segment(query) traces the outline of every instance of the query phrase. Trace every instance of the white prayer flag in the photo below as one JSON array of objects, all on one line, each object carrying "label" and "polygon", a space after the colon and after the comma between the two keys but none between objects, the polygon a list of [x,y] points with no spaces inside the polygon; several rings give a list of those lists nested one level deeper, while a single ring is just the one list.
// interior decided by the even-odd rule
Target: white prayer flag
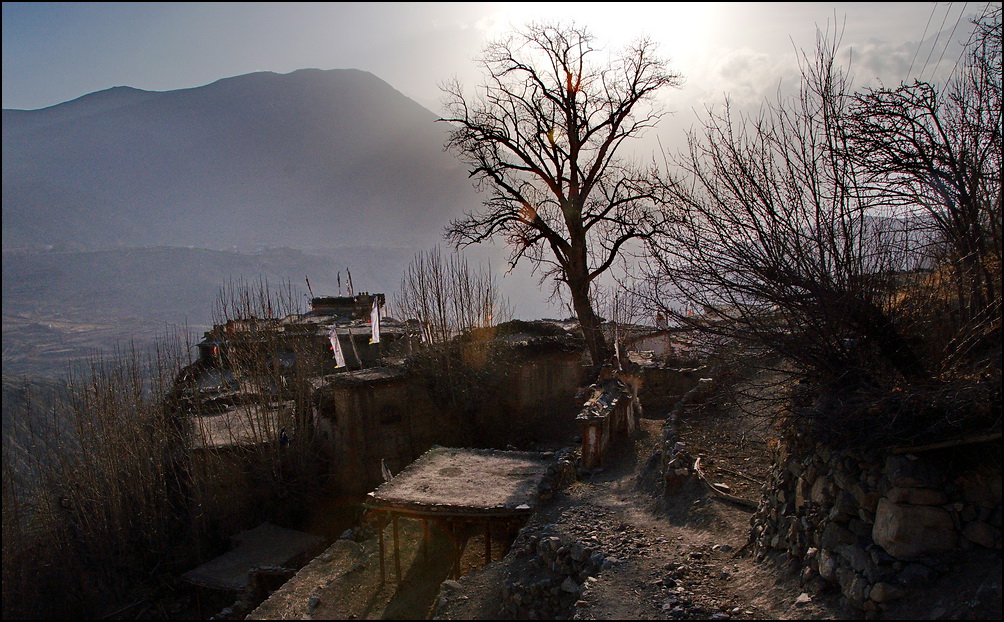
[{"label": "white prayer flag", "polygon": [[378,298],[374,296],[370,319],[371,325],[371,338],[370,343],[380,343],[380,310]]},{"label": "white prayer flag", "polygon": [[340,342],[337,334],[335,325],[332,325],[329,335],[329,339],[331,343],[336,363],[336,367],[342,367],[346,366],[346,361],[340,345]]}]

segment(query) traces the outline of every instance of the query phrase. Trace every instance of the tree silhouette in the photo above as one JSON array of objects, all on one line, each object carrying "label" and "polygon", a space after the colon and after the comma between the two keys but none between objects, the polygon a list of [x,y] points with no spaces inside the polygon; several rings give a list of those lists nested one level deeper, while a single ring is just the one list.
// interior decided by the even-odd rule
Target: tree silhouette
[{"label": "tree silhouette", "polygon": [[453,125],[447,145],[467,166],[478,187],[490,191],[480,213],[469,212],[449,225],[446,237],[459,247],[502,237],[510,247],[510,266],[527,259],[541,273],[541,282],[553,277],[556,289],[564,282],[595,364],[610,356],[590,295],[592,281],[612,267],[628,241],[647,237],[663,223],[665,195],[655,171],[627,164],[618,154],[625,142],[653,126],[664,114],[651,104],[654,94],[664,87],[678,86],[681,81],[654,52],[654,43],[643,39],[599,65],[592,62],[600,55],[590,34],[583,26],[531,25],[505,39],[488,45],[480,59],[486,78],[475,100],[466,96],[456,80],[445,85],[447,117],[441,120]]}]

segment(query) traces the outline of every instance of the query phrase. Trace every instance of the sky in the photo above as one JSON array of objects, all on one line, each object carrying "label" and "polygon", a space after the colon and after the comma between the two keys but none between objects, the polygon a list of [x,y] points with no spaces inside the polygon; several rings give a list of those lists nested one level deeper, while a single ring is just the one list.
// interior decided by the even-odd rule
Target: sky
[{"label": "sky", "polygon": [[854,85],[895,84],[906,79],[943,79],[955,66],[970,30],[967,20],[977,16],[987,3],[325,3],[2,3],[2,108],[39,109],[103,89],[124,86],[158,91],[201,86],[223,78],[259,71],[285,73],[304,68],[354,68],[370,71],[435,113],[442,113],[440,84],[457,76],[467,88],[480,82],[475,59],[485,42],[530,21],[561,20],[589,27],[604,50],[613,53],[642,35],[657,41],[660,53],[684,79],[683,88],[663,93],[660,104],[671,114],[664,130],[690,126],[700,111],[728,96],[734,103],[756,105],[784,84],[797,84],[797,51],[814,49],[817,29],[832,32],[837,24],[842,30],[841,49],[850,62]]}]

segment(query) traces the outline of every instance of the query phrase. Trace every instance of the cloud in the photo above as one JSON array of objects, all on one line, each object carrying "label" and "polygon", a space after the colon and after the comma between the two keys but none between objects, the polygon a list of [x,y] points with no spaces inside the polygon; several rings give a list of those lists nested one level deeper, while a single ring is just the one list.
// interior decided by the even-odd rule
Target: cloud
[{"label": "cloud", "polygon": [[688,75],[689,96],[701,104],[712,105],[723,101],[726,96],[736,105],[743,107],[758,106],[766,99],[773,99],[780,84],[797,84],[798,68],[793,55],[787,58],[744,47],[730,50],[722,50],[719,54],[711,56],[705,66]]}]

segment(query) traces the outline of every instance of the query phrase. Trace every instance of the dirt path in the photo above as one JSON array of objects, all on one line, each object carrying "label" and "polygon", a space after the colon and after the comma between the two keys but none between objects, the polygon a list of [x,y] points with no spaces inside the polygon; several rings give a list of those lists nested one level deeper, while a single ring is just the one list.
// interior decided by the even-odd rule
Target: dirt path
[{"label": "dirt path", "polygon": [[[545,529],[566,541],[578,541],[603,554],[611,564],[586,582],[586,588],[575,605],[576,619],[844,619],[856,616],[840,606],[836,597],[806,597],[797,576],[772,563],[755,560],[742,552],[748,536],[750,511],[720,499],[694,479],[663,499],[640,487],[638,478],[661,438],[663,419],[643,419],[638,437],[632,443],[622,438],[612,445],[607,469],[572,484],[536,514],[529,527]],[[733,494],[757,500],[761,490],[755,480],[764,477],[769,466],[765,439],[757,433],[755,423],[734,412],[724,413],[715,407],[701,406],[685,411],[679,425],[680,439],[695,457],[701,454],[711,481],[726,484]],[[502,583],[529,571],[510,562],[498,562],[463,578],[455,590],[445,591],[437,615],[444,619],[495,619],[502,610]]]},{"label": "dirt path", "polygon": [[[581,619],[844,619],[856,616],[839,606],[836,595],[806,597],[796,574],[785,571],[777,562],[753,560],[743,549],[749,532],[750,510],[723,500],[694,477],[667,495],[655,494],[643,476],[663,435],[664,418],[643,418],[635,439],[618,438],[611,445],[604,469],[579,479],[542,506],[527,525],[528,530],[546,531],[566,542],[579,542],[604,557],[603,569],[590,576],[569,614]],[[450,543],[442,539],[428,559],[420,554],[421,527],[419,522],[402,520],[402,583],[395,581],[392,559],[387,559],[387,582],[380,582],[377,540],[341,541],[305,568],[250,617],[277,619],[419,619],[433,612],[441,619],[498,619],[503,616],[503,587],[515,580],[532,581],[537,572],[529,558],[511,555],[482,568],[483,543],[475,536],[468,543],[462,580],[443,582],[449,572]],[[756,501],[769,467],[768,440],[756,421],[729,403],[710,403],[685,409],[677,422],[678,437],[693,457],[700,457],[709,481],[726,486],[731,494]],[[497,542],[492,558],[502,558],[505,544]]]}]

